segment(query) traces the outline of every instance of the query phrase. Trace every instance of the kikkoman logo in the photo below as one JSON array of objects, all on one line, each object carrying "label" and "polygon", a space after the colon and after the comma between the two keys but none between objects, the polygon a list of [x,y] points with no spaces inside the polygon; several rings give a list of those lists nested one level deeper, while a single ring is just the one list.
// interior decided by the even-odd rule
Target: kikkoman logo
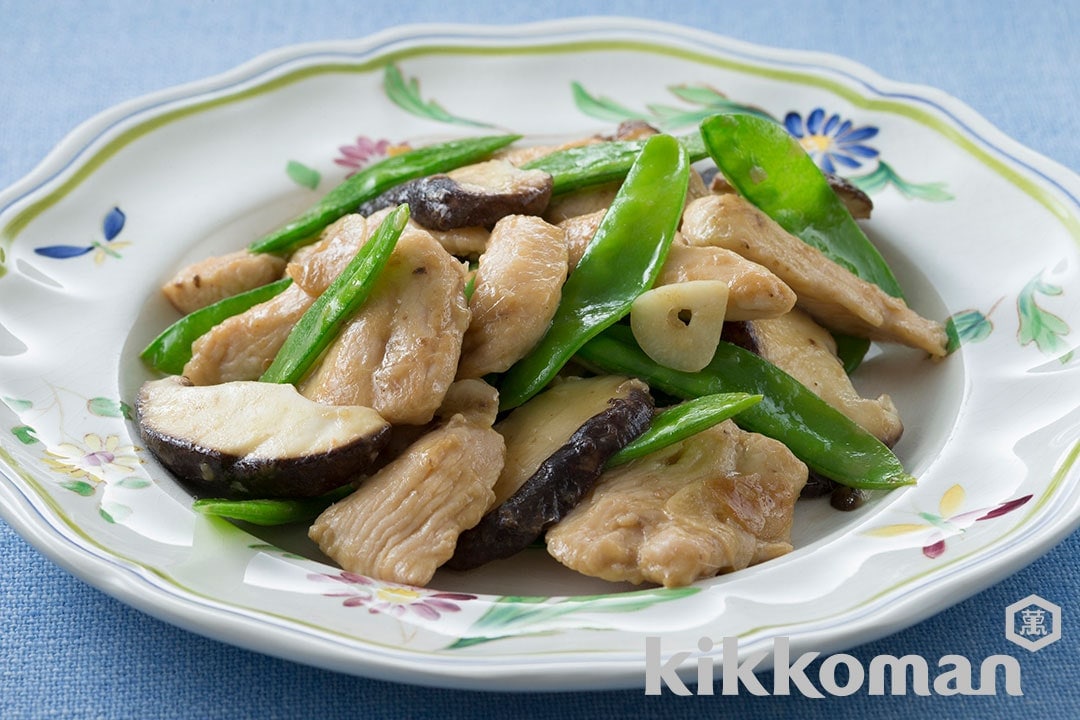
[{"label": "kikkoman logo", "polygon": [[902,656],[880,655],[872,658],[868,667],[850,653],[825,656],[817,668],[816,681],[809,667],[822,653],[806,652],[791,659],[789,638],[775,638],[772,649],[773,665],[772,688],[766,688],[754,671],[769,654],[767,650],[755,651],[739,662],[738,637],[724,637],[719,657],[714,657],[715,642],[705,636],[697,642],[699,652],[696,663],[696,689],[692,692],[676,672],[694,654],[690,651],[676,652],[664,660],[660,637],[650,636],[646,639],[645,695],[661,695],[665,686],[676,695],[716,695],[716,661],[720,662],[720,695],[737,695],[744,691],[757,696],[773,695],[784,696],[797,692],[809,698],[852,695],[865,688],[869,695],[906,695],[910,691],[917,695],[994,695],[998,693],[999,670],[1003,671],[1003,690],[1010,695],[1023,695],[1019,662],[1010,655],[992,655],[981,661],[976,672],[971,661],[963,655],[945,655],[938,660],[934,670],[923,656],[910,654]]},{"label": "kikkoman logo", "polygon": [[1061,607],[1033,594],[1007,607],[1005,629],[1008,640],[1032,652],[1039,650],[1061,638]]},{"label": "kikkoman logo", "polygon": [[[906,695],[910,691],[917,695],[997,695],[1000,669],[1003,689],[1008,695],[1023,695],[1019,662],[1010,655],[994,654],[981,661],[976,669],[967,657],[953,654],[941,656],[933,669],[927,659],[919,655],[879,655],[871,659],[868,667],[850,653],[825,656],[817,666],[816,678],[810,667],[822,653],[810,651],[791,659],[790,638],[780,637],[773,640],[773,676],[771,689],[766,688],[754,672],[770,652],[758,649],[740,661],[738,637],[724,637],[719,653],[713,640],[704,636],[697,642],[696,689],[692,692],[677,671],[695,654],[691,651],[677,652],[664,659],[659,636],[646,636],[645,695],[661,695],[665,686],[676,695],[713,695],[718,673],[723,695],[736,695],[744,690],[754,695],[790,695],[794,690],[809,698],[851,695],[865,688],[869,695]],[[1033,594],[1007,607],[1005,614],[1005,636],[1010,641],[1034,653],[1062,637],[1061,607]],[[716,661],[721,663],[717,674]]]}]

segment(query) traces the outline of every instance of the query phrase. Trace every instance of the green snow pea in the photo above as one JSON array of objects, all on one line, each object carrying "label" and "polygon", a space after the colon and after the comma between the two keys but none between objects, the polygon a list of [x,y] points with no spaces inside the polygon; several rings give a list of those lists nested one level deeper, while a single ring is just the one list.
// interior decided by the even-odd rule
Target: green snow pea
[{"label": "green snow pea", "polygon": [[365,168],[334,188],[318,203],[284,226],[248,246],[252,252],[286,252],[312,241],[321,230],[344,215],[355,211],[360,204],[374,198],[390,188],[406,181],[436,173],[447,171],[482,160],[495,151],[519,139],[520,135],[499,135],[454,140],[423,147],[384,159]]},{"label": "green snow pea", "polygon": [[295,325],[269,367],[259,380],[266,382],[297,383],[335,337],[340,328],[360,307],[369,295],[381,271],[386,264],[409,218],[409,207],[401,204],[386,217],[369,240],[364,244],[342,272],[314,302]]},{"label": "green snow pea", "polygon": [[[523,165],[523,169],[544,171],[551,175],[553,180],[553,196],[598,184],[621,180],[626,177],[635,160],[647,141],[611,141],[569,148],[546,155]],[[678,138],[688,152],[690,163],[709,157],[699,132]]]},{"label": "green snow pea", "polygon": [[205,333],[228,318],[245,311],[256,305],[269,300],[285,290],[292,282],[291,278],[286,277],[277,281],[224,299],[188,314],[165,329],[140,353],[140,357],[154,368],[166,374],[181,374],[184,366],[192,357],[192,344]]},{"label": "green snow pea", "polygon": [[237,500],[221,498],[200,498],[193,503],[192,509],[203,514],[243,521],[262,526],[271,526],[310,521],[335,502],[351,494],[355,488],[351,485],[345,485],[319,497],[304,499],[249,499]]},{"label": "green snow pea", "polygon": [[652,285],[666,257],[681,215],[688,186],[689,162],[685,148],[671,135],[656,135],[646,142],[578,264],[563,286],[561,300],[547,332],[534,349],[505,372],[499,387],[502,410],[512,408],[523,403],[542,389],[584,343],[627,314],[634,299]]},{"label": "green snow pea", "polygon": [[706,148],[724,176],[738,192],[789,232],[815,248],[862,279],[875,284],[894,297],[903,298],[901,287],[880,253],[868,239],[829,184],[821,171],[795,138],[776,122],[753,115],[733,113],[712,116],[701,123],[701,132]]},{"label": "green snow pea", "polygon": [[609,469],[677,443],[693,435],[717,424],[759,403],[764,397],[747,393],[735,392],[712,394],[690,399],[662,411],[655,416],[649,428],[610,458],[606,464]]},{"label": "green snow pea", "polygon": [[692,373],[672,370],[655,363],[637,346],[628,327],[615,326],[585,344],[578,352],[578,357],[590,366],[609,372],[639,377],[653,387],[676,397],[690,398],[723,392],[748,392],[763,395],[761,403],[740,412],[734,419],[737,424],[747,430],[760,433],[783,443],[812,470],[843,485],[866,489],[890,489],[916,483],[890,449],[786,373],[750,352],[722,340],[711,363],[701,371]]}]

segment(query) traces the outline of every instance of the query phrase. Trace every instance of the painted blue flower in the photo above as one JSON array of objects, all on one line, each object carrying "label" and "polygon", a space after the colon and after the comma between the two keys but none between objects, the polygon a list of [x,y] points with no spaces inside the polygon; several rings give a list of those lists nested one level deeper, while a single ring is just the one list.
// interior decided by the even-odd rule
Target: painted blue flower
[{"label": "painted blue flower", "polygon": [[877,150],[862,143],[877,135],[879,128],[872,126],[855,127],[853,121],[842,119],[837,113],[827,116],[823,108],[815,108],[807,117],[804,124],[802,116],[796,112],[789,112],[784,119],[784,124],[789,133],[795,137],[823,171],[836,174],[838,166],[851,169],[861,167],[863,160],[875,158],[880,154]]},{"label": "painted blue flower", "polygon": [[131,244],[128,242],[113,242],[123,229],[126,222],[126,214],[118,207],[114,207],[106,215],[102,224],[102,234],[107,244],[94,240],[90,244],[77,246],[69,245],[54,245],[35,248],[34,252],[39,255],[55,259],[65,259],[77,257],[93,252],[95,263],[100,264],[108,257],[120,258],[118,250]]}]

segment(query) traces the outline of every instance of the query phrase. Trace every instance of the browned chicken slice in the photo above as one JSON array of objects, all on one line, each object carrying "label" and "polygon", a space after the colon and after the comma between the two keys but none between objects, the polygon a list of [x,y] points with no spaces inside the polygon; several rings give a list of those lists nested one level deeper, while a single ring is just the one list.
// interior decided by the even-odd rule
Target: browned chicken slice
[{"label": "browned chicken slice", "polygon": [[755,352],[796,379],[836,409],[890,447],[898,441],[903,431],[903,424],[894,403],[888,395],[881,395],[876,399],[862,398],[853,386],[836,353],[836,343],[832,335],[801,310],[797,309],[781,317],[725,326],[725,338]]},{"label": "browned chicken slice", "polygon": [[280,278],[285,270],[285,261],[275,255],[248,252],[244,250],[223,255],[211,257],[183,268],[162,287],[163,294],[179,312],[187,314],[223,299],[272,282]]},{"label": "browned chicken slice", "polygon": [[[609,191],[581,191],[581,197],[574,199],[570,197],[579,193],[572,193],[567,197],[565,206],[552,209],[550,204],[546,217],[551,221],[557,221],[558,226],[565,231],[568,251],[569,267],[573,271],[600,224],[614,195],[617,186],[613,186]],[[699,197],[705,196],[709,193],[697,171],[691,171],[687,203]],[[683,244],[677,234],[675,244]]]},{"label": "browned chicken slice", "polygon": [[[479,226],[472,226],[441,230],[427,230],[452,256],[467,258],[475,258],[482,254],[485,250],[489,241],[489,230]],[[420,229],[419,224],[413,223],[413,227]]]},{"label": "browned chicken slice", "polygon": [[783,444],[763,436],[742,431],[728,420],[679,443],[605,473],[591,494],[546,534],[547,551],[563,564],[582,573],[612,581],[647,582],[674,587],[753,565],[789,553],[794,505],[807,478],[807,468]]},{"label": "browned chicken slice", "polygon": [[499,150],[493,154],[493,158],[505,160],[516,166],[521,166],[545,156],[565,149],[598,143],[604,141],[599,136],[591,136],[554,144],[542,144],[519,147],[515,146]]},{"label": "browned chicken slice", "polygon": [[581,215],[585,215],[600,211],[606,211],[615,197],[621,184],[616,182],[591,186],[582,189],[553,196],[543,214],[544,219],[553,224],[559,224],[566,220]]},{"label": "browned chicken slice", "polygon": [[374,214],[369,218],[354,213],[343,216],[325,229],[316,243],[297,252],[288,265],[287,272],[297,285],[314,297],[323,293],[368,240],[380,223],[391,210],[387,209]]},{"label": "browned chicken slice", "polygon": [[558,223],[558,227],[564,231],[565,239],[568,255],[568,265],[570,270],[576,267],[606,213],[606,207],[594,211],[574,216],[564,219]]},{"label": "browned chicken slice", "polygon": [[[321,550],[347,570],[391,582],[420,586],[429,582],[438,567],[452,557],[459,533],[476,525],[494,499],[492,487],[502,467],[504,452],[503,438],[490,427],[494,413],[480,412],[454,414],[446,423],[418,439],[398,457],[362,483],[358,490],[321,513],[308,532]],[[475,387],[465,391],[470,398],[469,407],[474,407]],[[479,404],[494,408],[497,402]],[[456,397],[452,390],[448,397]]]},{"label": "browned chicken slice", "polygon": [[682,232],[690,244],[726,248],[768,268],[796,292],[798,305],[808,312],[821,324],[833,330],[874,340],[896,342],[924,350],[934,356],[945,356],[946,335],[942,324],[922,317],[908,307],[903,300],[890,296],[876,286],[859,278],[812,247],[785,231],[774,221],[739,195],[712,195],[692,202],[683,215]]},{"label": "browned chicken slice", "polygon": [[795,294],[784,282],[768,269],[733,252],[722,248],[673,244],[656,280],[656,286],[699,280],[717,280],[725,282],[728,287],[728,295],[725,319],[735,321],[777,317],[791,310],[796,300]]},{"label": "browned chicken slice", "polygon": [[315,299],[294,284],[273,298],[227,319],[213,328],[192,344],[192,357],[183,368],[183,374],[195,385],[207,385],[238,380],[257,380],[270,365],[296,323]]},{"label": "browned chicken slice", "polygon": [[[310,294],[316,296],[324,292],[376,230],[391,210],[385,208],[366,218],[358,214],[346,215],[325,229],[318,242],[297,252],[288,264],[287,272],[300,287]],[[477,227],[458,228],[445,231],[429,231],[410,220],[403,234],[426,233],[433,237],[452,255],[465,257],[479,255],[486,248],[489,232],[483,228]]]},{"label": "browned chicken slice", "polygon": [[309,399],[329,404],[371,406],[391,423],[420,424],[430,421],[456,375],[462,339],[470,317],[464,294],[465,268],[425,231],[404,232],[364,305],[342,330],[299,389]]},{"label": "browned chicken slice", "polygon": [[545,333],[559,303],[562,285],[567,275],[567,251],[563,231],[537,217],[516,215],[503,218],[493,228],[487,250],[480,258],[472,296],[469,302],[471,320],[464,336],[458,378],[480,377],[493,372],[503,372],[529,352]]}]

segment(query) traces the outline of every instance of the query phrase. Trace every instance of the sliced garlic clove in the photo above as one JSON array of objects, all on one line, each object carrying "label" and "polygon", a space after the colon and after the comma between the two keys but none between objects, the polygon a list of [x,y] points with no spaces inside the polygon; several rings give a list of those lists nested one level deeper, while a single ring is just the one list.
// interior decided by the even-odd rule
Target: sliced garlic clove
[{"label": "sliced garlic clove", "polygon": [[631,329],[641,349],[657,363],[676,370],[694,372],[701,370],[711,361],[720,339],[728,298],[728,286],[724,281],[702,280],[683,282],[657,287],[642,294],[633,303],[630,314]]}]

